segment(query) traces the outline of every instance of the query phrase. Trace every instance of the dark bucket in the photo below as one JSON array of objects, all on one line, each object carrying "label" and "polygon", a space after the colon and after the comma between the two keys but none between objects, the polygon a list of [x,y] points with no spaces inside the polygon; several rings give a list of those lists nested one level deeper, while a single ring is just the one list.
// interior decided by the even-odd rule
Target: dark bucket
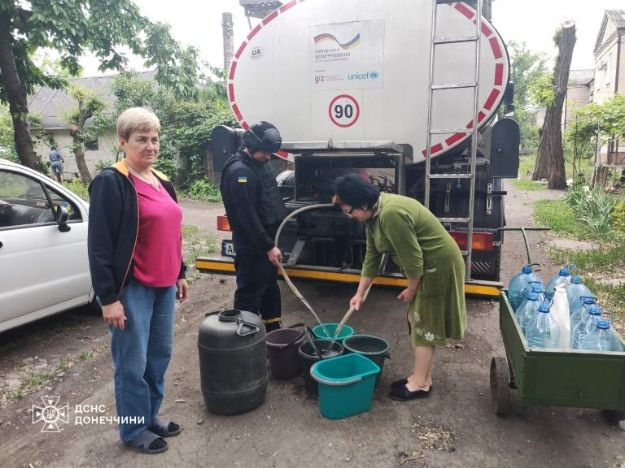
[{"label": "dark bucket", "polygon": [[[322,358],[314,351],[312,344],[308,341],[304,341],[299,347],[299,354],[303,366],[304,374],[304,384],[307,392],[314,395],[318,395],[318,383],[310,376],[310,369],[313,364]],[[318,350],[325,356],[331,341],[326,340],[313,340]],[[343,346],[338,341],[333,344],[331,356],[327,357],[335,357],[343,354],[344,350]]]},{"label": "dark bucket", "polygon": [[298,355],[298,348],[304,336],[303,330],[298,330],[293,327],[299,327],[304,325],[299,324],[292,327],[294,328],[282,328],[269,332],[266,336],[266,340],[268,352],[270,372],[272,378],[286,380],[293,378],[299,375],[302,369],[301,361]]},{"label": "dark bucket", "polygon": [[377,377],[376,386],[378,385],[382,372],[385,359],[390,358],[390,345],[385,339],[370,335],[360,334],[362,335],[353,335],[344,339],[343,344],[345,351],[363,355],[367,357],[377,364],[380,368],[380,373]]}]

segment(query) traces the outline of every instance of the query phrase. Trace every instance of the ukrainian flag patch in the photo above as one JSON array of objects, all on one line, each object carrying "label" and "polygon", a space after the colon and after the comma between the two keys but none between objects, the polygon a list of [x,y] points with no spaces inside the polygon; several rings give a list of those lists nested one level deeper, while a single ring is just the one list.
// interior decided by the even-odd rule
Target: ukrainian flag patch
[{"label": "ukrainian flag patch", "polygon": [[239,176],[237,180],[239,184],[246,184],[248,181],[248,177],[246,176]]}]

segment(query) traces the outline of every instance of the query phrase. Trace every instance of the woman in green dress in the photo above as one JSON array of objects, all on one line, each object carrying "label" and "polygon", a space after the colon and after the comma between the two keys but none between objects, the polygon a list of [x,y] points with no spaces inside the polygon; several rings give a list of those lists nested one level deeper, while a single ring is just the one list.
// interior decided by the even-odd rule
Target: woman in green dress
[{"label": "woman in green dress", "polygon": [[462,339],[466,328],[466,307],[464,295],[464,262],[457,244],[433,214],[415,199],[399,195],[384,193],[380,194],[374,186],[356,174],[349,174],[337,180],[334,201],[347,216],[366,224],[366,254],[357,291],[350,301],[350,306],[360,310],[365,292],[374,279],[383,254],[389,254],[407,278],[408,286],[396,297],[408,305],[408,318],[414,358],[413,372],[406,378],[393,382],[391,386],[391,398],[402,401],[428,397],[432,387],[432,371],[435,346],[444,345],[447,339]]}]

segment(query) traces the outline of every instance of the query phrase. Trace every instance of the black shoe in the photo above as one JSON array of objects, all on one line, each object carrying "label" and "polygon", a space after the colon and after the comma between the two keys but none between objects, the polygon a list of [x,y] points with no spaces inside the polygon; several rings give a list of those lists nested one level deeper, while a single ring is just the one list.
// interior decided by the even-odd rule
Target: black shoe
[{"label": "black shoe", "polygon": [[404,386],[407,384],[408,380],[407,378],[402,378],[404,379],[397,380],[391,383],[391,388],[394,388]]},{"label": "black shoe", "polygon": [[432,387],[428,390],[421,390],[411,391],[405,386],[391,388],[390,397],[395,400],[402,401],[407,401],[415,399],[422,399],[428,397],[432,389]]}]

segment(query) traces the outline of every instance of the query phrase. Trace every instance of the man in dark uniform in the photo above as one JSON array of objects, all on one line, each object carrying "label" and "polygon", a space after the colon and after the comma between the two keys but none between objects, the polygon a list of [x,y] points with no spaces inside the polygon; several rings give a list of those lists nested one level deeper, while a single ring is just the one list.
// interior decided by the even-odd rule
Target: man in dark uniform
[{"label": "man in dark uniform", "polygon": [[281,327],[281,301],[280,292],[277,282],[277,267],[282,260],[282,253],[273,242],[278,226],[287,214],[276,182],[268,163],[274,153],[279,150],[282,142],[280,134],[275,126],[261,120],[242,135],[242,148],[229,159],[223,167],[220,188],[227,215],[233,234],[233,242],[236,254],[235,264],[237,287],[234,300],[234,308],[255,312],[261,315],[267,332]]}]

